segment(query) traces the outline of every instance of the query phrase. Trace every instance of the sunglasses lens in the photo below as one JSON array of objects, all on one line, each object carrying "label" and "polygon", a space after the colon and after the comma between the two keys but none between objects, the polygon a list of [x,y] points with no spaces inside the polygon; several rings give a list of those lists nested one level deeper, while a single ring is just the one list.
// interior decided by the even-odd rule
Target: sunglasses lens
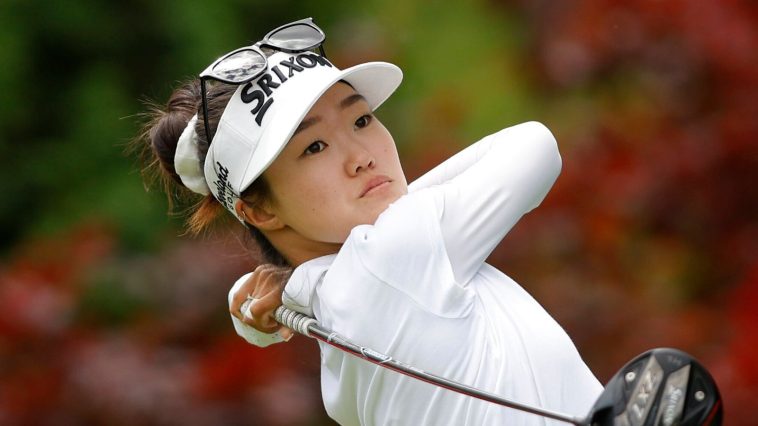
[{"label": "sunglasses lens", "polygon": [[314,48],[323,42],[325,36],[320,31],[312,26],[305,24],[296,24],[278,30],[268,36],[267,42],[277,47],[294,51],[307,50]]},{"label": "sunglasses lens", "polygon": [[221,61],[213,68],[213,72],[216,77],[224,81],[231,83],[240,83],[249,80],[266,68],[267,60],[262,54],[254,50],[247,49],[235,53],[225,58]]}]

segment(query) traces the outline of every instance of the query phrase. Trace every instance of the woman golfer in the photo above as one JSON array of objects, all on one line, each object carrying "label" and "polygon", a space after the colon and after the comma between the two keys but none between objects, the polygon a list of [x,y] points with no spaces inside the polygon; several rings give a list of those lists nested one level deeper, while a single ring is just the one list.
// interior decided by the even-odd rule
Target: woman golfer
[{"label": "woman golfer", "polygon": [[[554,138],[546,126],[533,122],[513,126],[483,138],[408,185],[391,135],[372,112],[398,87],[403,74],[395,65],[379,62],[364,63],[341,71],[322,55],[323,33],[309,18],[275,29],[260,42],[225,55],[173,93],[164,112],[158,112],[145,137],[163,171],[179,185],[205,196],[188,223],[195,232],[207,226],[223,206],[248,228],[271,265],[239,280],[229,296],[237,332],[261,347],[288,336],[272,321],[271,312],[280,303],[306,314],[358,344],[378,350],[424,370],[523,403],[580,416],[587,413],[602,389],[559,324],[517,283],[483,261],[524,213],[538,206],[558,176],[562,164]],[[327,413],[343,425],[502,425],[550,423],[544,418],[480,401],[392,372],[321,343],[321,390]],[[248,296],[256,300],[244,314],[238,311]]]}]

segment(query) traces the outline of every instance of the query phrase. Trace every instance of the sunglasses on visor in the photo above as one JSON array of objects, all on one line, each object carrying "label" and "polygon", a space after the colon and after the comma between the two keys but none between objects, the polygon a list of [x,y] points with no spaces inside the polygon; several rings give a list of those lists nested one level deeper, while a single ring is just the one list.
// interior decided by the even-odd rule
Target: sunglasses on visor
[{"label": "sunglasses on visor", "polygon": [[312,18],[307,18],[283,25],[267,33],[264,38],[253,45],[237,49],[224,55],[215,61],[199,74],[201,87],[202,110],[206,135],[209,145],[212,140],[208,118],[208,105],[206,87],[206,80],[214,80],[229,84],[239,85],[254,80],[266,71],[268,65],[267,56],[262,49],[266,49],[291,53],[297,53],[312,50],[318,47],[320,54],[325,57],[323,46],[326,34],[314,23]]}]

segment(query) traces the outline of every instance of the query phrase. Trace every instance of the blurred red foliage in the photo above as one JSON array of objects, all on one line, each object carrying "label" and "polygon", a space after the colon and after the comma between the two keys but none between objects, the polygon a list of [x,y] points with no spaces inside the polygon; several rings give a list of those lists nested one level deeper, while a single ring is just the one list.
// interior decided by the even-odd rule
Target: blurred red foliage
[{"label": "blurred red foliage", "polygon": [[758,10],[749,2],[630,1],[593,0],[580,2],[518,2],[530,18],[530,28],[534,29],[533,57],[536,80],[547,96],[561,106],[581,93],[584,114],[576,123],[564,124],[558,117],[554,126],[564,157],[564,171],[550,195],[533,217],[525,218],[491,259],[516,276],[529,277],[525,284],[569,330],[600,379],[607,379],[627,359],[653,346],[677,346],[693,354],[711,369],[725,396],[726,424],[757,424],[751,407],[758,403],[758,359],[753,352],[758,345],[758,272],[758,119],[758,25]]},{"label": "blurred red foliage", "polygon": [[[118,252],[114,230],[102,225],[85,225],[61,235],[31,241],[0,268],[0,424],[180,424],[195,425],[218,424],[317,424],[325,417],[318,398],[318,349],[314,343],[303,338],[264,351],[247,344],[234,334],[224,303],[227,284],[249,267],[250,256],[240,256],[241,246],[227,243],[235,238],[225,235],[217,242],[182,244],[153,259],[135,259]],[[295,401],[281,398],[282,392],[300,397]],[[197,259],[209,259],[198,266]],[[113,310],[122,314],[113,318]]]}]

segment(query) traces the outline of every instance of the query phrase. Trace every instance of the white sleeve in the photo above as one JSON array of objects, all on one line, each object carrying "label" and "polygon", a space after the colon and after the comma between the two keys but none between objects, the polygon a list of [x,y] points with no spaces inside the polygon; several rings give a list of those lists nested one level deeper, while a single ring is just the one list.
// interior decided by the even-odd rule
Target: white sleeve
[{"label": "white sleeve", "polygon": [[[262,347],[266,347],[272,344],[285,341],[278,331],[273,333],[265,333],[258,330],[253,327],[246,324],[234,316],[230,314],[234,328],[237,334],[248,342],[256,346]],[[240,287],[245,283],[252,273],[248,273],[238,279],[228,294],[228,301],[230,308],[234,296]]]},{"label": "white sleeve", "polygon": [[551,132],[542,123],[528,122],[508,128],[486,137],[455,155],[409,185],[409,192],[427,188],[438,193],[442,212],[440,221],[444,241],[456,280],[460,284],[467,283],[496,246],[523,215],[539,205],[555,181],[561,169],[561,160],[556,141]]}]

